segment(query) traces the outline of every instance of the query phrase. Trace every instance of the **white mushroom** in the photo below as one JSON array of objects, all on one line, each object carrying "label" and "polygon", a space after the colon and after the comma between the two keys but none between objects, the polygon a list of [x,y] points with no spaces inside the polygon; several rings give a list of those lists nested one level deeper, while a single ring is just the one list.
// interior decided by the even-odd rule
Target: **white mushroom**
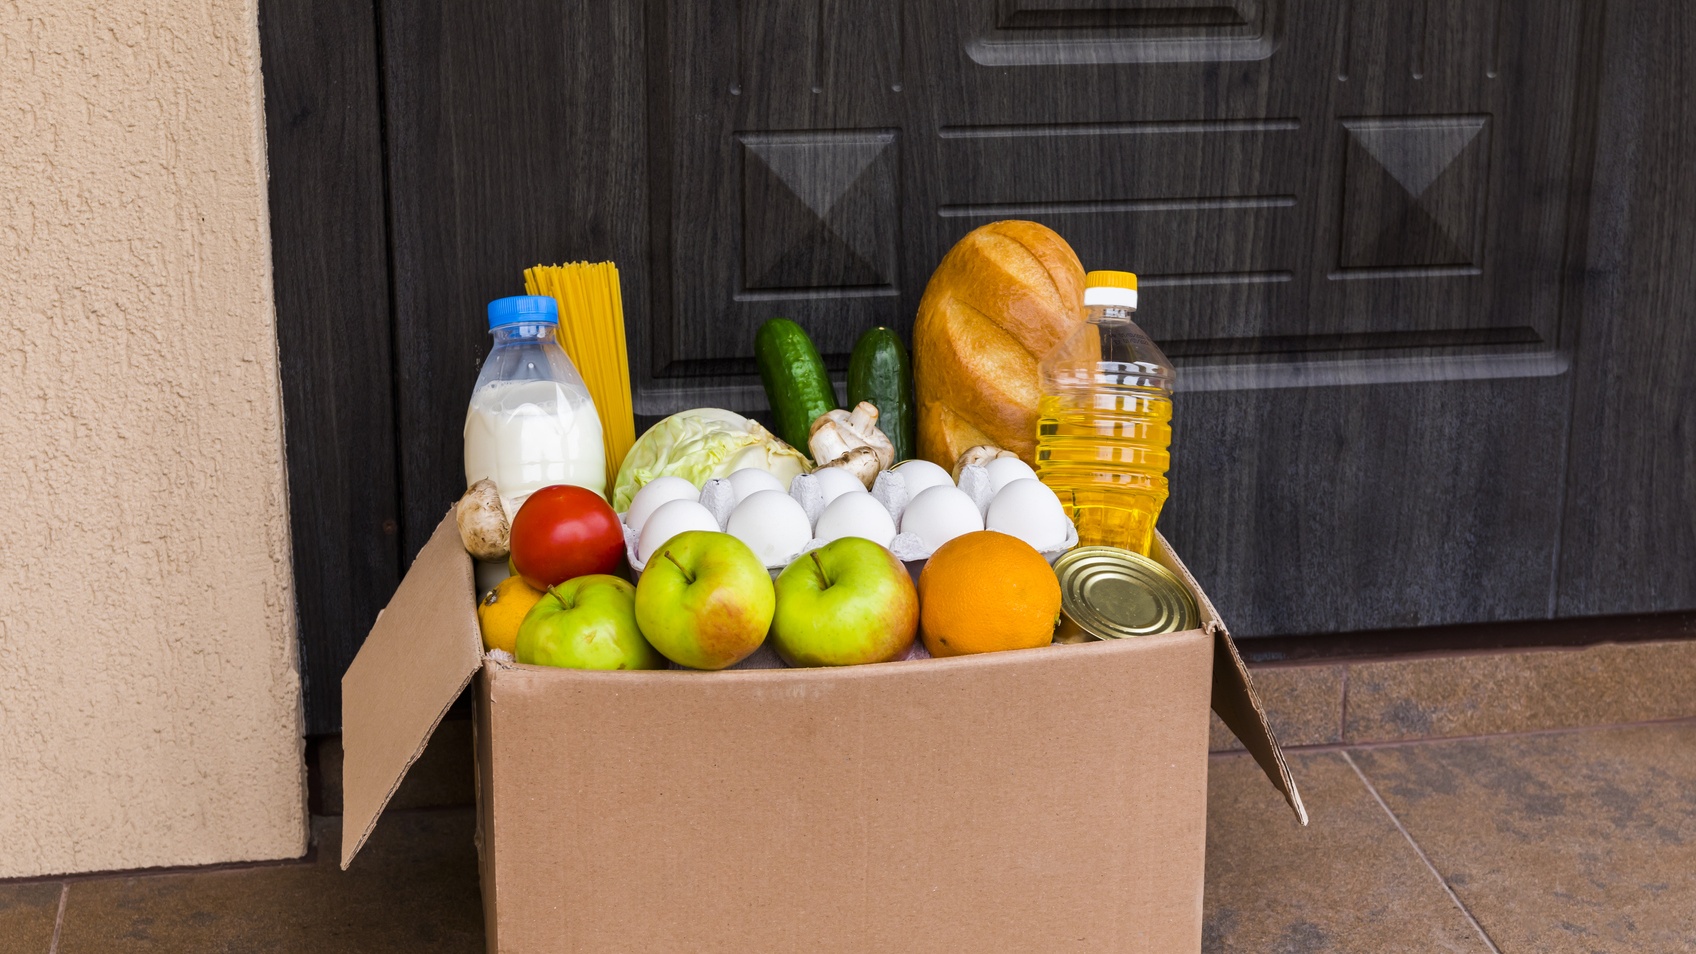
[{"label": "white mushroom", "polygon": [[493,562],[507,560],[510,550],[510,523],[494,482],[485,478],[474,483],[461,498],[456,508],[456,523],[465,549],[476,559]]},{"label": "white mushroom", "polygon": [[1004,457],[1018,457],[1015,453],[996,446],[987,444],[972,447],[963,452],[957,460],[952,470],[952,476],[957,483],[965,467],[973,465],[987,465],[990,461]]},{"label": "white mushroom", "polygon": [[845,469],[869,489],[873,484],[881,468],[877,453],[869,446],[853,447],[839,457],[814,470],[837,468]]},{"label": "white mushroom", "polygon": [[868,402],[860,402],[853,411],[836,409],[819,416],[811,425],[808,444],[815,461],[821,467],[845,467],[868,487],[872,486],[878,472],[894,464],[894,448],[888,438],[876,425],[879,415],[877,408]]}]

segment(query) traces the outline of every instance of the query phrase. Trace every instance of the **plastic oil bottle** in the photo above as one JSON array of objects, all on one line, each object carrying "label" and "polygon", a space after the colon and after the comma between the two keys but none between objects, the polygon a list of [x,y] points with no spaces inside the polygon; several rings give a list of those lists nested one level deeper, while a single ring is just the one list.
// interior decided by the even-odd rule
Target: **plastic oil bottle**
[{"label": "plastic oil bottle", "polygon": [[1163,353],[1132,320],[1137,305],[1136,276],[1130,272],[1094,271],[1087,273],[1084,300],[1087,321],[1042,361],[1036,470],[1040,479],[1056,493],[1079,531],[1080,545],[1117,546],[1147,555],[1151,548],[1156,520],[1168,496],[1168,471],[1175,371]]}]

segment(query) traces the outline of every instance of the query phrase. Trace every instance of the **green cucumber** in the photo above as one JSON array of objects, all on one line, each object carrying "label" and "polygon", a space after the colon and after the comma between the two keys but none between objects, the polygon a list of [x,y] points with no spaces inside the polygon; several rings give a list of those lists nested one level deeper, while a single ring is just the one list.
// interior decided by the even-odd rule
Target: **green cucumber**
[{"label": "green cucumber", "polygon": [[839,407],[834,390],[818,351],[804,330],[792,320],[775,318],[765,322],[756,333],[754,349],[757,364],[773,415],[778,436],[802,452],[807,453],[810,426],[817,417]]},{"label": "green cucumber", "polygon": [[862,401],[871,402],[879,411],[878,426],[894,445],[896,462],[908,459],[915,453],[915,421],[916,409],[908,355],[898,334],[890,328],[880,326],[867,330],[857,341],[849,361],[847,382],[848,408],[852,408]]}]

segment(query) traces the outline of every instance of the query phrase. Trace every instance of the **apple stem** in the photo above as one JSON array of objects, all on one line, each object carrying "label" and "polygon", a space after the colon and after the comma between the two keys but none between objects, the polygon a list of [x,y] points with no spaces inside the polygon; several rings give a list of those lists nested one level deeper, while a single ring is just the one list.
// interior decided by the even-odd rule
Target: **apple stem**
[{"label": "apple stem", "polygon": [[822,564],[818,555],[818,551],[814,550],[809,554],[818,571],[820,577],[827,589],[832,584]]},{"label": "apple stem", "polygon": [[672,554],[669,550],[665,550],[663,556],[675,564],[691,586],[695,581],[694,577],[689,572]]},{"label": "apple stem", "polygon": [[558,591],[558,586],[563,584],[558,584],[549,588],[548,593],[554,597],[561,605],[563,609],[569,610],[574,608],[572,602]]}]

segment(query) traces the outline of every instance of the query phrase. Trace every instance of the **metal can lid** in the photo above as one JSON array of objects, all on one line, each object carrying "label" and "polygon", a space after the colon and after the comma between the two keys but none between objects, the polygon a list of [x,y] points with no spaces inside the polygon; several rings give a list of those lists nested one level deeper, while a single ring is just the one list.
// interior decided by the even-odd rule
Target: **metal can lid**
[{"label": "metal can lid", "polygon": [[1200,623],[1199,607],[1190,591],[1176,575],[1153,559],[1118,547],[1094,546],[1077,548],[1065,554],[1054,565],[1062,589],[1062,613],[1080,629],[1099,638],[1114,639],[1176,632],[1196,628]]}]

